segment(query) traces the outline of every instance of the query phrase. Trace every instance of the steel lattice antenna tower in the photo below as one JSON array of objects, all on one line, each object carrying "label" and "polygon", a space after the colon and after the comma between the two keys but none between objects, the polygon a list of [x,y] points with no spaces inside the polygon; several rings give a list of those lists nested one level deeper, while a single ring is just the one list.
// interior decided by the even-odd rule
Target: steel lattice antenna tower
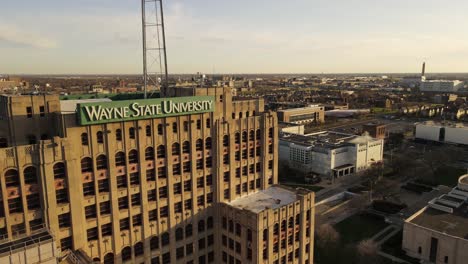
[{"label": "steel lattice antenna tower", "polygon": [[167,59],[164,20],[163,5],[162,0],[141,0],[142,14],[143,51],[143,70],[144,92],[144,98],[147,99],[148,88],[149,84],[155,87],[160,87],[162,95],[167,95],[168,82]]}]

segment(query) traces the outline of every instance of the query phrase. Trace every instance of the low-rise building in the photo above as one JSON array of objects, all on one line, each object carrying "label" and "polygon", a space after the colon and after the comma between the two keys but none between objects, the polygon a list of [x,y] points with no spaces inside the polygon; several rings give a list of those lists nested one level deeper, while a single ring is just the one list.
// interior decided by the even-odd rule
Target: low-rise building
[{"label": "low-rise building", "polygon": [[468,255],[468,194],[468,174],[459,178],[458,186],[447,193],[430,201],[428,205],[407,219],[404,224],[403,235],[402,248],[408,255],[422,260],[426,263],[433,263],[440,264],[444,263],[461,264],[467,263]]},{"label": "low-rise building", "polygon": [[294,123],[298,124],[303,123],[323,123],[325,114],[323,106],[315,105],[310,105],[310,106],[299,108],[295,108],[283,110],[279,110],[277,114],[278,114],[278,118],[280,122]]},{"label": "low-rise building", "polygon": [[370,136],[374,138],[381,139],[385,139],[386,135],[386,125],[381,123],[372,122],[363,125],[363,131],[369,133]]},{"label": "low-rise building", "polygon": [[421,140],[433,141],[442,143],[459,144],[464,145],[468,145],[468,127],[461,123],[439,123],[428,121],[427,122],[417,123],[415,131],[415,138]]},{"label": "low-rise building", "polygon": [[328,131],[305,135],[298,135],[286,134],[280,135],[279,150],[279,159],[291,167],[305,172],[327,177],[333,179],[365,170],[372,164],[381,162],[383,159],[383,152],[384,140],[370,137],[369,135],[359,136]]},{"label": "low-rise building", "polygon": [[425,92],[456,92],[464,87],[464,82],[456,80],[453,81],[449,80],[422,80],[420,86],[420,91]]}]

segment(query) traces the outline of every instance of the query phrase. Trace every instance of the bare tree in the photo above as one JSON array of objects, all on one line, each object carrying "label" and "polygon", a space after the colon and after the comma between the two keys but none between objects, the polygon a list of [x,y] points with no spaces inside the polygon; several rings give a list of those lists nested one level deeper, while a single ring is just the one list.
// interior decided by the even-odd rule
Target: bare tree
[{"label": "bare tree", "polygon": [[328,224],[321,224],[316,231],[317,242],[317,246],[324,248],[329,247],[332,245],[337,245],[340,239],[340,235],[339,234],[332,225]]},{"label": "bare tree", "polygon": [[359,262],[363,264],[371,264],[377,263],[378,258],[378,247],[376,243],[370,239],[366,239],[368,240],[363,240],[356,246],[356,250],[359,258]]},{"label": "bare tree", "polygon": [[362,177],[365,183],[368,185],[369,189],[369,200],[372,201],[373,199],[373,193],[376,183],[379,181],[383,174],[383,163],[376,163],[372,165],[362,173]]}]

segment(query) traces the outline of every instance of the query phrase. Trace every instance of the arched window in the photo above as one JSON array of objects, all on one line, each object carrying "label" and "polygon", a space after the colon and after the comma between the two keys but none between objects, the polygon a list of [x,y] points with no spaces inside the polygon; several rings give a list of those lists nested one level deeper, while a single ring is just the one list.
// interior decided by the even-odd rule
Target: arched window
[{"label": "arched window", "polygon": [[206,149],[210,150],[212,147],[212,139],[211,137],[207,137],[205,141],[205,149]]},{"label": "arched window", "polygon": [[126,261],[131,260],[132,256],[132,250],[131,248],[127,246],[128,247],[123,248],[121,255],[122,253],[122,261]]},{"label": "arched window", "polygon": [[242,134],[242,140],[243,142],[247,142],[247,131],[243,131]]},{"label": "arched window", "polygon": [[173,143],[172,146],[172,155],[180,155],[180,144],[176,142],[177,143]]},{"label": "arched window", "polygon": [[7,148],[8,146],[8,142],[6,138],[0,138],[0,148]]},{"label": "arched window", "polygon": [[235,143],[238,144],[240,143],[240,134],[241,133],[237,132],[235,134]]},{"label": "arched window", "polygon": [[253,117],[254,116],[256,115],[256,111],[254,109],[252,112]]},{"label": "arched window", "polygon": [[169,244],[170,242],[170,238],[169,233],[165,232],[167,233],[163,233],[161,236],[161,242],[162,246],[165,246]]},{"label": "arched window", "polygon": [[242,119],[243,117],[243,113],[241,112],[239,112],[239,118]]},{"label": "arched window", "polygon": [[185,154],[189,154],[190,152],[190,143],[188,141],[184,141],[182,147],[182,152]]},{"label": "arched window", "polygon": [[250,130],[249,135],[249,139],[250,141],[254,141],[255,139],[255,134],[254,130]]},{"label": "arched window", "polygon": [[196,151],[202,151],[203,149],[203,141],[201,139],[197,139],[199,140],[196,140]]},{"label": "arched window", "polygon": [[35,167],[31,166],[25,168],[23,172],[24,176],[24,180],[26,184],[36,184],[38,183],[37,174],[37,170]]},{"label": "arched window", "polygon": [[250,115],[249,111],[246,112],[246,117],[249,117]]},{"label": "arched window", "polygon": [[150,249],[153,250],[158,249],[159,247],[159,237],[155,236],[153,236],[150,240]]},{"label": "arched window", "polygon": [[114,254],[112,253],[107,253],[104,257],[104,264],[113,264],[114,262]]},{"label": "arched window", "polygon": [[88,141],[88,137],[87,133],[82,133],[81,136],[81,141],[82,145],[86,145],[86,147],[89,143]]},{"label": "arched window", "polygon": [[163,145],[159,145],[157,148],[157,158],[164,158],[166,157],[166,153],[165,146]]},{"label": "arched window", "polygon": [[135,129],[134,127],[130,127],[129,130],[129,136],[131,139],[135,139],[136,138],[136,134]]},{"label": "arched window", "polygon": [[90,157],[86,157],[81,160],[81,171],[82,173],[89,172],[93,172],[93,162],[91,158]]},{"label": "arched window", "polygon": [[147,161],[154,160],[154,148],[152,147],[147,147],[145,151],[145,160]]},{"label": "arched window", "polygon": [[186,238],[191,237],[193,233],[193,228],[192,224],[188,224],[185,228],[185,234]]},{"label": "arched window", "polygon": [[117,129],[116,132],[116,140],[118,141],[122,141],[122,131],[121,129]]},{"label": "arched window", "polygon": [[13,169],[11,169],[5,172],[5,183],[6,187],[17,186],[19,186],[20,183],[19,178],[18,171]]},{"label": "arched window", "polygon": [[184,232],[183,228],[179,228],[181,227],[177,228],[175,233],[176,239],[176,241],[180,241],[180,240],[184,239]]},{"label": "arched window", "polygon": [[205,229],[205,222],[204,220],[200,220],[198,223],[198,232],[203,232]]},{"label": "arched window", "polygon": [[65,179],[66,175],[66,171],[65,164],[61,162],[57,163],[53,166],[54,178],[57,179]]},{"label": "arched window", "polygon": [[124,153],[122,152],[117,152],[115,156],[115,162],[116,166],[125,166],[126,164],[126,158]]},{"label": "arched window", "polygon": [[96,134],[97,142],[99,143],[103,143],[104,141],[103,133],[102,131],[98,131]]},{"label": "arched window", "polygon": [[150,137],[152,134],[152,130],[150,125],[147,125],[145,128],[145,130],[146,136]]},{"label": "arched window", "polygon": [[103,170],[108,169],[107,158],[105,155],[102,154],[100,155],[96,158],[96,164],[97,170]]},{"label": "arched window", "polygon": [[134,245],[134,253],[136,257],[139,256],[143,255],[144,253],[144,246],[142,242],[139,242]]},{"label": "arched window", "polygon": [[134,164],[138,163],[138,151],[136,150],[131,150],[129,153],[129,162],[130,164]]},{"label": "arched window", "polygon": [[228,147],[229,145],[229,136],[228,135],[224,135],[223,138],[223,145],[224,147]]}]

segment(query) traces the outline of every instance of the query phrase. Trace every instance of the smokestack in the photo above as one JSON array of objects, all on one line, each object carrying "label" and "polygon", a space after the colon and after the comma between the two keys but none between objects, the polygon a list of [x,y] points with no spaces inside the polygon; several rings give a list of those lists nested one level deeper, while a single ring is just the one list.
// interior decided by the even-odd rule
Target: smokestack
[{"label": "smokestack", "polygon": [[425,77],[425,62],[423,62],[422,71],[422,77]]}]

